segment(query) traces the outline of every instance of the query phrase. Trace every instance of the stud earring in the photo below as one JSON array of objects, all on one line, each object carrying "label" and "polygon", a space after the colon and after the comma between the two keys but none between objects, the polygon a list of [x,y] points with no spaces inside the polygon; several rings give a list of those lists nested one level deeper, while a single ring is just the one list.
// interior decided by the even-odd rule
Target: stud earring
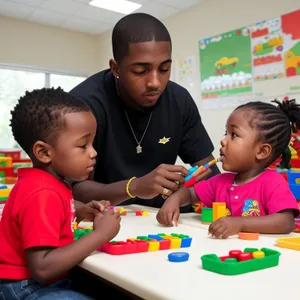
[{"label": "stud earring", "polygon": [[116,78],[119,79],[119,76],[117,74]]}]

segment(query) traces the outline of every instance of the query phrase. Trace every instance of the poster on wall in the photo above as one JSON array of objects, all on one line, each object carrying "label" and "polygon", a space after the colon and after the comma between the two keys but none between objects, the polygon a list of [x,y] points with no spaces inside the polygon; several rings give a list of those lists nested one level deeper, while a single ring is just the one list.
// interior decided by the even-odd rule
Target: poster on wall
[{"label": "poster on wall", "polygon": [[289,77],[300,76],[300,8],[299,10],[286,14],[281,17],[282,27],[282,31],[284,36],[285,54],[284,53],[285,59],[285,68],[286,76]]},{"label": "poster on wall", "polygon": [[252,92],[252,74],[251,51],[250,29],[245,27],[239,29],[227,32],[214,37],[204,39],[199,42],[200,62],[201,90],[202,99],[207,99],[225,97]]},{"label": "poster on wall", "polygon": [[285,77],[284,60],[284,41],[283,34],[281,28],[281,18],[276,18],[271,20],[259,22],[251,26],[250,27],[251,35],[252,53],[253,75],[253,81],[270,80]]},{"label": "poster on wall", "polygon": [[[300,82],[299,78],[300,72],[300,10],[299,10],[283,15],[279,18],[273,20],[261,22],[268,25],[261,29],[261,25],[258,25],[258,31],[253,31],[251,35],[259,33],[261,36],[263,30],[265,34],[267,33],[265,29],[268,28],[268,35],[264,35],[268,41],[267,43],[272,44],[273,52],[272,50],[273,60],[278,58],[278,63],[274,62],[275,63],[270,62],[267,64],[261,65],[261,70],[265,69],[265,74],[256,72],[257,68],[254,62],[253,71],[253,76],[256,81],[254,86],[255,96],[256,99],[261,100],[275,98],[283,98],[286,96],[296,97],[299,92],[300,95]],[[252,45],[252,52],[257,45]],[[270,79],[275,79],[280,77],[280,81]],[[261,58],[268,59],[265,55]],[[278,72],[270,72],[275,70]],[[257,77],[257,75],[261,75],[261,77]],[[269,61],[271,56],[269,56]],[[255,63],[255,58],[253,60]]]},{"label": "poster on wall", "polygon": [[286,96],[300,97],[300,9],[273,19],[261,21],[251,25],[224,33],[214,37],[204,39],[199,41],[200,68],[201,84],[201,96],[204,109],[217,109],[227,107],[233,107],[246,102],[254,100],[258,100],[269,101],[275,98],[283,98]]},{"label": "poster on wall", "polygon": [[195,82],[196,66],[195,58],[194,56],[190,56],[183,59],[176,60],[175,65],[175,76],[176,82],[184,87],[189,90],[191,90]]}]

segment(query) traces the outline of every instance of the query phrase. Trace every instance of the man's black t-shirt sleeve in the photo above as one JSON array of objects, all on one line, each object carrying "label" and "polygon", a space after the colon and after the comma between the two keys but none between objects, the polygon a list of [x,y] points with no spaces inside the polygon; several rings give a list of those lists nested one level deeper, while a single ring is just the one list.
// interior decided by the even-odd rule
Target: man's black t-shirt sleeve
[{"label": "man's black t-shirt sleeve", "polygon": [[179,152],[179,155],[183,162],[187,164],[192,164],[197,162],[202,159],[206,158],[208,156],[213,152],[214,148],[210,138],[203,124],[197,107],[194,101],[188,92],[186,92],[184,102],[183,127],[182,139]]}]

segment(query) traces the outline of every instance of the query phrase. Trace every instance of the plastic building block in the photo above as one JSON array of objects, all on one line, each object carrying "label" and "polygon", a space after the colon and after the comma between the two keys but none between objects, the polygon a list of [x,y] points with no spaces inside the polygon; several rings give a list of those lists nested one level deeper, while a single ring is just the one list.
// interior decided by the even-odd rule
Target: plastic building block
[{"label": "plastic building block", "polygon": [[239,256],[242,252],[241,250],[231,250],[229,253],[229,257],[238,258]]},{"label": "plastic building block", "polygon": [[84,236],[85,235],[93,231],[91,230],[93,229],[80,229],[74,228],[74,239],[77,240]]},{"label": "plastic building block", "polygon": [[135,214],[136,212],[136,216],[149,216],[149,212],[147,211],[136,211]]},{"label": "plastic building block", "polygon": [[278,238],[276,241],[278,246],[282,248],[286,248],[294,250],[296,250],[300,251],[300,237],[291,237],[287,238]]},{"label": "plastic building block", "polygon": [[186,248],[191,246],[192,238],[191,238],[187,235],[180,234],[176,234],[172,233],[171,236],[177,237],[181,239],[181,248]]},{"label": "plastic building block", "polygon": [[238,235],[239,239],[248,240],[258,240],[259,238],[259,233],[253,233],[242,232],[238,233]]},{"label": "plastic building block", "polygon": [[149,241],[149,246],[148,251],[158,251],[160,248],[160,242],[154,239],[153,239]]},{"label": "plastic building block", "polygon": [[159,241],[159,250],[166,250],[170,249],[171,244],[171,240],[170,240],[163,239]]},{"label": "plastic building block", "polygon": [[189,253],[185,252],[176,252],[168,254],[168,260],[171,262],[184,262],[188,260],[189,258]]},{"label": "plastic building block", "polygon": [[193,166],[195,167],[191,167],[188,171],[188,173],[189,175],[185,177],[185,180],[184,178],[185,182],[186,182],[192,178],[193,174],[198,168],[198,166]]},{"label": "plastic building block", "polygon": [[213,221],[217,221],[216,220],[227,215],[226,208],[226,203],[224,202],[214,202],[213,205]]},{"label": "plastic building block", "polygon": [[171,244],[170,245],[170,249],[180,248],[181,246],[181,239],[177,237],[174,237],[170,235],[166,235],[162,236],[163,239],[167,239],[170,240]]},{"label": "plastic building block", "polygon": [[0,189],[0,199],[7,199],[11,191],[11,188],[4,188]]},{"label": "plastic building block", "polygon": [[213,165],[220,161],[220,158],[216,158],[203,165],[199,167],[195,166],[195,167],[189,169],[189,174],[186,178],[185,176],[185,183],[182,185],[185,187],[190,187],[196,183],[196,176],[204,172]]},{"label": "plastic building block", "polygon": [[203,206],[201,216],[201,220],[203,224],[209,224],[213,222],[213,209],[211,208],[204,208]]},{"label": "plastic building block", "polygon": [[191,240],[192,240],[189,236],[181,234],[176,234],[168,235],[164,233],[159,234],[150,234],[147,236],[138,236],[134,238],[130,238],[125,241],[111,241],[104,244],[98,248],[98,252],[99,251],[105,252],[112,255],[119,255],[136,253],[143,252],[150,252],[175,248],[185,248],[191,245]]},{"label": "plastic building block", "polygon": [[[232,261],[234,260],[227,261],[231,258],[237,259],[234,257],[230,257],[226,259],[222,260],[223,257],[219,257],[215,254],[208,254],[201,257],[203,269],[217,273],[225,275],[236,275],[268,268],[277,266],[279,263],[280,252],[267,248],[259,249],[264,253],[265,257],[261,258],[254,258],[246,260],[240,261]],[[249,253],[253,258],[253,252],[260,251],[256,248],[245,248],[243,253]]]},{"label": "plastic building block", "polygon": [[239,262],[244,261],[250,260],[254,258],[253,257],[252,253],[248,252],[243,253],[239,254],[239,255],[237,259]]},{"label": "plastic building block", "polygon": [[225,261],[227,263],[234,263],[238,262],[237,258],[233,258],[229,257],[230,258],[226,258]]},{"label": "plastic building block", "polygon": [[264,258],[265,256],[264,252],[262,251],[255,251],[252,253],[254,259],[255,258]]},{"label": "plastic building block", "polygon": [[159,241],[164,240],[161,236],[154,234],[150,234],[149,233],[148,238],[153,239],[155,239]]}]

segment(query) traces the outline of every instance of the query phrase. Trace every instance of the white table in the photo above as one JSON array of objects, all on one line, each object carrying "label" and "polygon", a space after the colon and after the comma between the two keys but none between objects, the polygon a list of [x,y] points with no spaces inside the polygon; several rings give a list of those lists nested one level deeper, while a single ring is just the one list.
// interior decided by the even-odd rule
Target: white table
[{"label": "white table", "polygon": [[[150,208],[131,206],[132,210],[148,210],[151,214],[147,217],[138,217],[130,213],[121,220],[121,229],[115,240],[122,240],[139,235],[145,235],[162,232],[169,233],[182,233],[191,236],[193,240],[190,248],[165,250],[143,253],[115,256],[100,252],[95,252],[83,261],[79,266],[94,274],[119,286],[144,299],[158,300],[162,299],[179,300],[207,299],[212,300],[226,299],[231,300],[251,300],[270,299],[274,300],[297,299],[300,291],[299,273],[300,267],[300,252],[276,247],[275,243],[277,236],[265,236],[261,235],[259,241],[246,241],[240,240],[235,236],[225,240],[216,240],[209,237],[207,231],[207,226],[200,223],[198,214],[182,214],[179,226],[170,228],[160,226],[155,219],[156,209]],[[231,250],[237,249],[242,250],[247,247],[255,247],[259,248],[266,247],[278,250],[282,253],[280,257],[279,266],[242,275],[228,276],[213,273],[202,269],[200,257],[205,254],[214,253],[218,255],[225,255]],[[183,251],[191,253],[189,261],[182,263],[172,263],[168,261],[167,254],[177,251]]]}]

